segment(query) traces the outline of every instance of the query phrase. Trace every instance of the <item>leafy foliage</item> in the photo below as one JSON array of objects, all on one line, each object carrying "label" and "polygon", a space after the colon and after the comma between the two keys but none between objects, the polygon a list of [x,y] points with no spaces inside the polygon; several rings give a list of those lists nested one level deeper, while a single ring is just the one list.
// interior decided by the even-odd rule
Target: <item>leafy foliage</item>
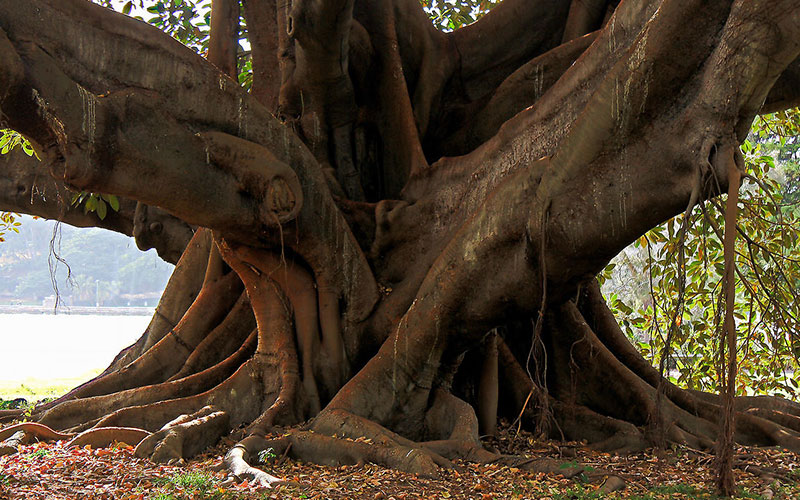
[{"label": "leafy foliage", "polygon": [[211,0],[93,0],[94,2],[154,25],[170,35],[183,44],[201,53],[207,51],[210,27]]},{"label": "leafy foliage", "polygon": [[71,202],[72,206],[78,206],[83,203],[84,213],[91,212],[96,212],[100,219],[104,220],[108,212],[108,207],[115,211],[119,211],[119,200],[115,195],[111,195],[83,192],[78,193],[74,193]]},{"label": "leafy foliage", "polygon": [[9,129],[0,129],[0,154],[7,154],[16,147],[20,147],[28,156],[34,156],[35,153],[29,141],[26,140],[21,134]]},{"label": "leafy foliage", "polygon": [[5,241],[5,235],[8,231],[12,231],[19,234],[19,227],[21,224],[17,219],[19,216],[19,214],[11,212],[0,212],[0,242]]},{"label": "leafy foliage", "polygon": [[500,0],[420,0],[421,4],[432,20],[434,25],[445,31],[451,31],[474,22],[480,17],[486,13],[494,6],[500,3]]},{"label": "leafy foliage", "polygon": [[[796,243],[800,237],[800,142],[800,111],[794,110],[757,118],[749,138],[741,147],[746,161],[746,171],[740,199],[736,259],[737,270],[735,315],[739,340],[739,377],[736,383],[741,392],[796,394],[800,388],[794,375],[800,368],[800,247]],[[689,216],[685,245],[686,259],[683,269],[679,265],[679,232],[684,216],[674,217],[643,236],[602,272],[601,279],[617,281],[605,286],[610,304],[626,332],[647,358],[657,364],[665,351],[675,353],[671,364],[673,379],[680,384],[695,389],[716,390],[717,332],[722,318],[723,234],[725,196],[721,196],[694,210]],[[686,278],[686,292],[680,297],[678,284],[683,272]],[[671,326],[675,333],[668,350],[664,345]],[[679,311],[674,326],[670,324],[677,307]]]}]

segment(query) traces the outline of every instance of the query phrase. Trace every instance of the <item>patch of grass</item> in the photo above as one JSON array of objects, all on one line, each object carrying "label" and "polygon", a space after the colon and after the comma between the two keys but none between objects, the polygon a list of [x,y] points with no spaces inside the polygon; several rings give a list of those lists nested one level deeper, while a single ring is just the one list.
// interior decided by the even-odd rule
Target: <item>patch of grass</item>
[{"label": "patch of grass", "polygon": [[166,482],[175,486],[188,489],[192,489],[205,490],[210,488],[216,484],[217,480],[212,476],[203,472],[193,471],[189,471],[187,472],[174,474],[166,478]]},{"label": "patch of grass", "polygon": [[689,485],[682,483],[678,483],[674,484],[656,486],[651,489],[654,493],[667,495],[670,494],[678,494],[698,496],[703,492],[703,490],[694,486]]},{"label": "patch of grass", "polygon": [[232,500],[237,497],[233,492],[218,487],[218,480],[210,474],[198,471],[188,471],[173,474],[157,481],[159,487],[149,496],[147,500],[187,500],[200,498],[210,500]]},{"label": "patch of grass", "polygon": [[595,490],[586,488],[581,485],[577,485],[561,493],[558,493],[552,496],[552,500],[584,500],[604,498],[604,494]]},{"label": "patch of grass", "polygon": [[[725,497],[720,497],[713,492],[710,488],[694,486],[682,483],[652,486],[649,492],[630,496],[627,500],[659,500],[677,498],[719,500],[723,500]],[[739,499],[763,500],[763,496],[759,494],[747,491],[741,487],[736,494],[730,498]],[[774,498],[793,498],[790,496],[782,496],[778,493]]]},{"label": "patch of grass", "polygon": [[38,448],[29,454],[30,457],[35,458],[44,458],[49,456],[52,454],[51,450],[50,450],[46,448]]},{"label": "patch of grass", "polygon": [[264,464],[278,457],[277,456],[272,448],[268,448],[259,452],[258,451],[257,463]]},{"label": "patch of grass", "polygon": [[98,369],[87,372],[80,376],[74,377],[49,379],[29,378],[22,380],[0,381],[0,398],[7,400],[11,400],[22,397],[30,401],[37,401],[46,398],[53,398],[61,396],[73,388],[93,378],[102,371]]},{"label": "patch of grass", "polygon": [[152,496],[147,499],[149,500],[178,500],[178,498],[171,494],[164,493],[160,493],[155,496]]}]

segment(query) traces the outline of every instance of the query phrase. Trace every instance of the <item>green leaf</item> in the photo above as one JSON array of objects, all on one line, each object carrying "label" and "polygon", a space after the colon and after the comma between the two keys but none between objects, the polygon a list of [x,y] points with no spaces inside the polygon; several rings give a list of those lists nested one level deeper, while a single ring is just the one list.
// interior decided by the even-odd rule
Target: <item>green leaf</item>
[{"label": "green leaf", "polygon": [[100,196],[102,197],[102,199],[107,202],[114,211],[119,211],[119,207],[120,207],[118,198],[114,195],[108,195],[104,194]]},{"label": "green leaf", "polygon": [[96,210],[98,215],[101,220],[104,220],[107,214],[107,205],[103,200],[98,198],[96,204]]},{"label": "green leaf", "polygon": [[96,199],[97,200],[94,196],[90,195],[86,200],[84,206],[84,213],[97,210],[96,209],[97,203]]}]

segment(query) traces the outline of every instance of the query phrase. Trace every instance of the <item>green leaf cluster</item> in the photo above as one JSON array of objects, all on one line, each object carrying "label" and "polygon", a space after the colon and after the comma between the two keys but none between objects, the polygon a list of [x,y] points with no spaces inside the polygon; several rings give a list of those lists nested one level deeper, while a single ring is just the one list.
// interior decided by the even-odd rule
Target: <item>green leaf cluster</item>
[{"label": "green leaf cluster", "polygon": [[[183,44],[201,54],[206,54],[209,46],[210,34],[211,0],[128,0],[118,10],[125,14],[146,22],[157,27]],[[238,81],[244,88],[249,89],[252,84],[252,62],[251,53],[249,49],[248,32],[244,16],[240,16],[240,32],[238,52]],[[114,6],[111,0],[93,0],[112,9]]]},{"label": "green leaf cluster", "polygon": [[[116,10],[153,25],[163,30],[185,45],[199,52],[207,51],[210,28],[210,16],[211,0],[129,0],[122,3],[121,7],[115,8],[113,0],[93,0],[94,2]],[[144,15],[139,15],[140,11]]]},{"label": "green leaf cluster", "polygon": [[35,154],[32,146],[29,141],[20,134],[10,129],[0,129],[0,154],[7,154],[16,147],[20,147],[28,156],[34,156]]},{"label": "green leaf cluster", "polygon": [[74,193],[71,200],[72,206],[79,206],[83,204],[84,213],[92,212],[96,212],[100,219],[104,220],[107,215],[109,206],[114,211],[119,211],[119,199],[114,195],[85,192],[78,193]]},{"label": "green leaf cluster", "polygon": [[19,226],[22,224],[16,219],[20,216],[18,213],[10,212],[0,212],[0,242],[5,242],[5,236],[9,230],[19,234]]},{"label": "green leaf cluster", "polygon": [[500,0],[419,0],[423,7],[435,25],[444,31],[452,31],[461,27],[472,23],[485,14],[493,7],[501,2]]}]

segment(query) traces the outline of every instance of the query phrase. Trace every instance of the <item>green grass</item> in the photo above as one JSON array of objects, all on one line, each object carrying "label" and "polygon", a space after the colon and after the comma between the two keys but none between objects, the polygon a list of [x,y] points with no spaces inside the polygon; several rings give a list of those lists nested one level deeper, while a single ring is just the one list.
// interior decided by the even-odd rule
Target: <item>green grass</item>
[{"label": "green grass", "polygon": [[191,471],[173,474],[165,479],[166,484],[181,488],[187,489],[206,490],[212,488],[218,481],[212,475],[197,471]]},{"label": "green grass", "polygon": [[586,488],[580,485],[577,485],[568,489],[562,493],[558,493],[552,496],[553,500],[584,500],[605,498],[604,494],[595,490]]},{"label": "green grass", "polygon": [[[647,493],[630,496],[628,500],[661,500],[674,498],[691,499],[726,500],[725,497],[718,497],[709,487],[699,487],[681,483],[675,484],[653,486]],[[776,489],[774,500],[796,498],[797,490],[790,488],[785,487]],[[758,493],[750,492],[740,488],[738,492],[731,498],[736,499],[741,499],[762,500],[764,497]]]},{"label": "green grass", "polygon": [[662,495],[675,494],[681,494],[686,495],[699,496],[703,493],[703,489],[697,488],[697,487],[681,483],[676,484],[656,486],[651,489],[652,492]]},{"label": "green grass", "polygon": [[148,496],[148,500],[185,500],[199,498],[211,500],[232,500],[237,497],[233,492],[216,487],[219,482],[213,475],[198,471],[188,471],[173,474],[157,481],[158,488]]},{"label": "green grass", "polygon": [[51,451],[49,449],[45,448],[39,448],[32,452],[29,456],[35,458],[42,458],[47,457],[51,455]]},{"label": "green grass", "polygon": [[0,400],[12,400],[20,397],[32,402],[47,398],[53,398],[63,395],[71,389],[89,380],[101,372],[101,370],[95,370],[76,377],[53,379],[47,379],[29,378],[22,381],[18,380],[14,381],[0,381]]}]

